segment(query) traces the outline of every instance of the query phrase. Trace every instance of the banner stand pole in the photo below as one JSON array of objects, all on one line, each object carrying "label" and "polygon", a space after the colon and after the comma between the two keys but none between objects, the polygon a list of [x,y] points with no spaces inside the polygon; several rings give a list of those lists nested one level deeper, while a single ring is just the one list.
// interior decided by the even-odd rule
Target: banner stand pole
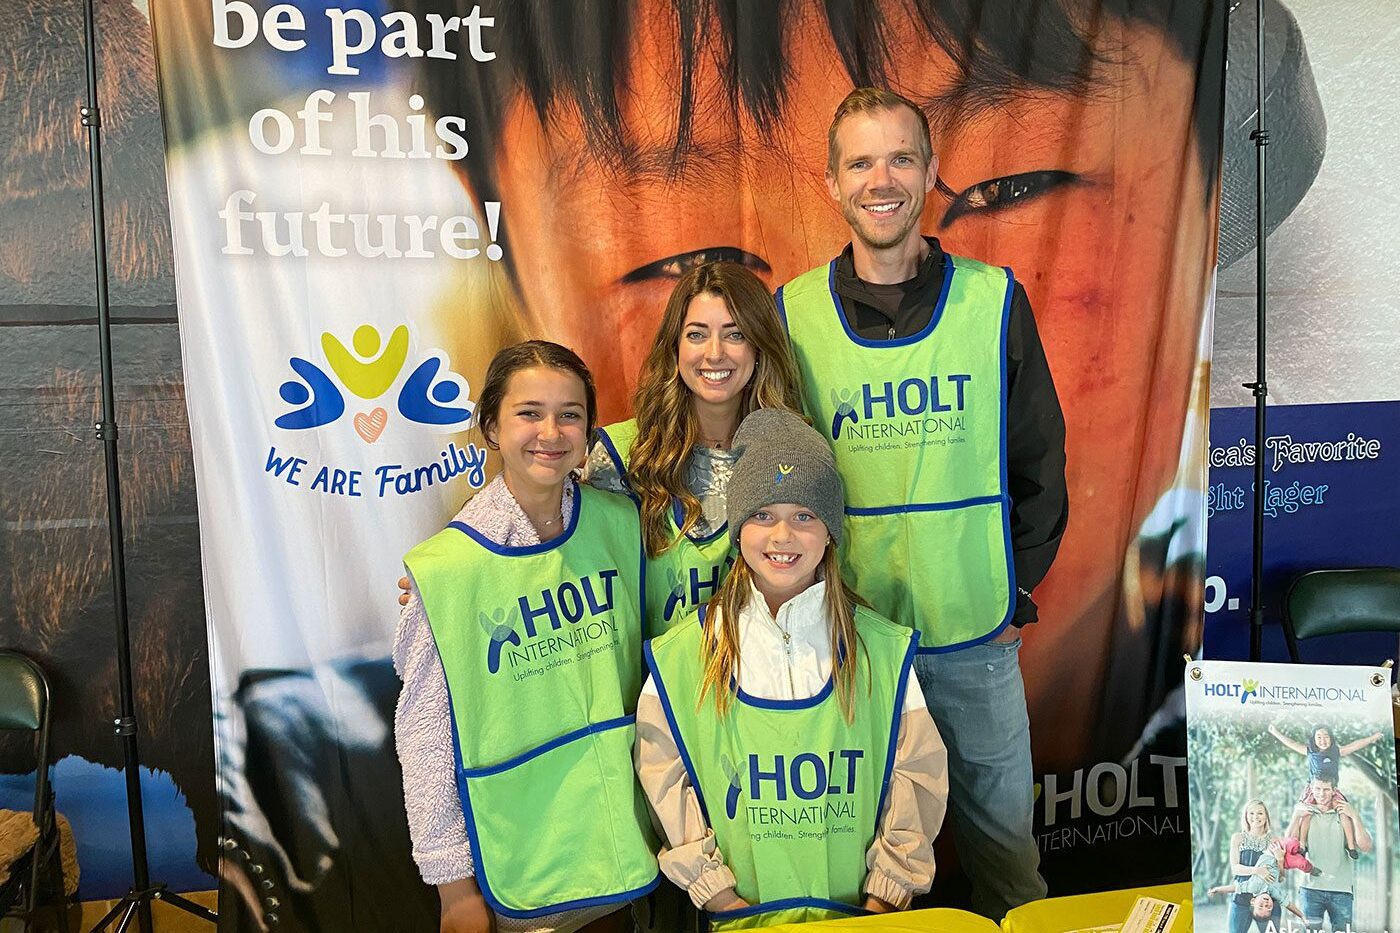
[{"label": "banner stand pole", "polygon": [[103,931],[121,914],[116,933],[123,933],[135,918],[142,933],[152,933],[151,901],[160,900],[214,923],[218,914],[167,890],[163,883],[150,883],[141,790],[126,586],[120,480],[115,409],[100,131],[102,118],[98,107],[95,15],[93,0],[85,0],[84,11],[87,102],[80,109],[81,123],[88,132],[97,311],[100,346],[101,390],[101,415],[94,427],[96,438],[103,443],[111,559],[110,570],[116,622],[119,712],[112,725],[122,744],[127,804],[130,828],[133,877],[133,887],[92,930]]},{"label": "banner stand pole", "polygon": [[1266,124],[1264,0],[1256,0],[1256,92],[1257,104],[1256,127],[1249,136],[1256,146],[1256,380],[1242,385],[1252,390],[1255,401],[1253,520],[1249,659],[1254,662],[1261,661],[1264,612],[1262,589],[1264,537],[1264,492],[1265,488],[1264,447],[1266,428],[1266,314],[1267,308],[1265,195],[1266,191],[1266,150],[1269,140]]}]

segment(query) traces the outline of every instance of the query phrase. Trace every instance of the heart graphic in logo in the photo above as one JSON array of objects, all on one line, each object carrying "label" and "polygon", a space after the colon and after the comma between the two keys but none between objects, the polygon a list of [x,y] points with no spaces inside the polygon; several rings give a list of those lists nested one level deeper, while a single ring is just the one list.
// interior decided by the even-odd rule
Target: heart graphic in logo
[{"label": "heart graphic in logo", "polygon": [[353,420],[355,431],[368,443],[374,443],[381,435],[387,423],[388,413],[383,407],[378,407],[368,413],[357,413]]}]

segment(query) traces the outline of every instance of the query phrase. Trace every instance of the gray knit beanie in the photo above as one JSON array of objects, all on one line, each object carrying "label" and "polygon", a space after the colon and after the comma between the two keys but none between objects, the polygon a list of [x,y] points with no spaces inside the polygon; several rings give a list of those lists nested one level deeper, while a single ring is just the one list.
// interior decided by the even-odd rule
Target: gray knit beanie
[{"label": "gray knit beanie", "polygon": [[731,539],[737,544],[741,526],[762,508],[775,504],[793,504],[807,507],[825,524],[834,543],[840,545],[844,515],[844,493],[842,481],[836,470],[833,453],[824,438],[798,415],[785,409],[758,409],[749,414],[740,425],[733,439],[732,449],[739,454],[727,487],[727,518]]}]

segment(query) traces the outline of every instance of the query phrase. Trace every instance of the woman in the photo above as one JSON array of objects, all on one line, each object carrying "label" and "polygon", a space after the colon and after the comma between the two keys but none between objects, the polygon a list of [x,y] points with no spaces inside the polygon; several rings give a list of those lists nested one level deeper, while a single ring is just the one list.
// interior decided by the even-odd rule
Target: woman
[{"label": "woman", "polygon": [[[1277,838],[1273,832],[1269,813],[1263,801],[1257,798],[1247,801],[1241,812],[1240,829],[1232,835],[1230,842],[1230,862],[1236,886],[1253,877],[1259,877],[1268,882],[1276,882],[1280,880],[1277,870],[1258,863],[1272,841]],[[1267,918],[1261,919],[1253,917],[1251,904],[1252,896],[1247,893],[1233,893],[1228,910],[1228,933],[1245,933],[1253,922],[1260,933],[1266,933],[1270,923],[1275,930],[1279,929],[1282,905],[1275,901]]]},{"label": "woman", "polygon": [[648,636],[664,632],[716,593],[734,553],[724,521],[726,488],[734,462],[729,443],[742,418],[760,407],[801,411],[798,375],[776,305],[763,283],[750,270],[734,262],[701,264],[680,276],[640,372],[634,400],[634,419],[600,429],[600,439],[590,455],[586,477],[593,486],[634,495],[640,503],[643,540],[648,560],[647,585]]},{"label": "woman", "polygon": [[534,340],[501,350],[491,363],[477,409],[478,427],[502,462],[502,473],[468,502],[448,528],[414,548],[404,559],[415,589],[395,637],[393,659],[404,685],[394,719],[415,860],[425,881],[440,887],[442,933],[484,933],[493,930],[611,933],[631,928],[625,904],[657,886],[658,870],[631,766],[635,706],[641,683],[641,562],[636,508],[622,498],[579,485],[572,475],[585,456],[597,408],[592,378],[576,354],[556,344]]}]

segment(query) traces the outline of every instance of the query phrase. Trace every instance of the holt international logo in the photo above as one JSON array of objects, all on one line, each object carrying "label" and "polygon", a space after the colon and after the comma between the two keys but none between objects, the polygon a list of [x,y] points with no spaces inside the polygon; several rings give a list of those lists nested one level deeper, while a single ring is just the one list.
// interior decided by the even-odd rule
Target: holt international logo
[{"label": "holt international logo", "polygon": [[278,428],[297,431],[315,429],[337,422],[349,412],[355,433],[368,445],[377,442],[390,422],[391,412],[406,421],[435,430],[461,431],[468,427],[474,408],[468,397],[468,381],[451,370],[445,352],[431,349],[416,363],[391,399],[385,397],[408,363],[410,336],[407,325],[396,326],[385,341],[377,327],[364,323],[354,331],[348,348],[335,333],[323,332],[320,345],[330,373],[310,360],[293,355],[288,361],[294,375],[279,386],[279,396],[290,408],[274,420]]},{"label": "holt international logo", "polygon": [[963,431],[972,396],[971,374],[948,374],[878,383],[866,383],[853,388],[831,389],[830,400],[833,413],[830,429],[831,440],[865,440],[923,436]]},{"label": "holt international logo", "polygon": [[1310,703],[1322,704],[1327,703],[1365,701],[1365,692],[1360,689],[1285,683],[1280,684],[1268,683],[1252,678],[1245,678],[1237,682],[1208,681],[1203,684],[1203,692],[1206,697],[1235,700],[1240,704],[1268,705]]}]

